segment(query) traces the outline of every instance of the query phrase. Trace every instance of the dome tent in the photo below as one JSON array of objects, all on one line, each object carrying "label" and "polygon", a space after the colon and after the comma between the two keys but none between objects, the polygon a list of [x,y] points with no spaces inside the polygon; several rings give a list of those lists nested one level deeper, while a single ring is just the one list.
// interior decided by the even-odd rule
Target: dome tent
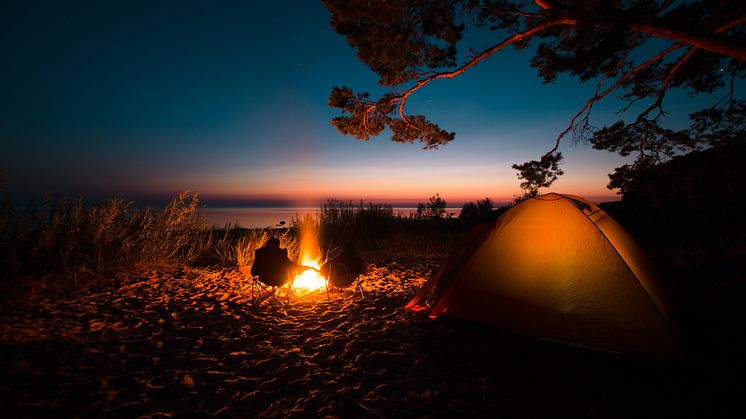
[{"label": "dome tent", "polygon": [[599,207],[577,196],[549,193],[526,200],[507,211],[492,223],[478,226],[470,231],[447,260],[405,307],[410,310],[427,310],[429,317],[446,316],[479,322],[521,334],[612,351],[660,359],[679,359],[682,353],[681,336],[671,309],[670,299],[664,283],[649,259],[628,233]]}]

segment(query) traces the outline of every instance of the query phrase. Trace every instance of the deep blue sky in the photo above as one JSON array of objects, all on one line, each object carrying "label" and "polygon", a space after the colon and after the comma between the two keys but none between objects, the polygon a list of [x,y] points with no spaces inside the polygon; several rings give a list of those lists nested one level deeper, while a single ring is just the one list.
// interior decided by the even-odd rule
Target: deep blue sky
[{"label": "deep blue sky", "polygon": [[[567,77],[552,85],[542,85],[529,63],[530,51],[507,50],[458,78],[434,82],[411,97],[408,106],[409,113],[423,113],[449,131],[456,131],[456,140],[436,151],[423,151],[418,144],[394,144],[384,136],[367,143],[340,135],[328,122],[337,112],[326,105],[333,85],[348,85],[359,91],[376,91],[377,76],[355,59],[355,51],[329,26],[330,13],[317,1],[260,2],[238,1],[24,1],[4,2],[0,9],[0,47],[3,63],[0,69],[0,168],[10,176],[9,191],[17,197],[39,196],[47,191],[100,199],[116,194],[137,199],[171,195],[181,190],[198,191],[208,204],[224,199],[285,199],[303,204],[327,197],[373,200],[400,199],[423,201],[437,192],[452,203],[489,197],[499,202],[519,194],[518,181],[510,164],[536,158],[552,147],[553,140],[592,93],[593,85],[581,85]],[[624,161],[617,156],[568,143],[564,147],[566,174],[551,190],[595,197],[614,196],[605,187],[608,173]],[[666,107],[676,118],[684,118],[691,104],[687,96],[672,91]],[[595,107],[593,122],[599,126],[618,118],[611,113],[621,105],[609,100]],[[486,47],[490,40],[477,37],[476,48]]]}]

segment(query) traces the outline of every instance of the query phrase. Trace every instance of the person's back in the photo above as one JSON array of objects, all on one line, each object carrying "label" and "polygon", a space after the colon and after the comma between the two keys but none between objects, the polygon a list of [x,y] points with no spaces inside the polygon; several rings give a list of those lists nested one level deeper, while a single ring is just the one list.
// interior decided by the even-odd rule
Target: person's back
[{"label": "person's back", "polygon": [[289,269],[295,265],[288,259],[287,250],[279,247],[279,240],[276,238],[271,238],[264,247],[256,249],[254,262],[251,271],[252,275],[258,276],[260,281],[271,286],[283,286],[289,279]]}]

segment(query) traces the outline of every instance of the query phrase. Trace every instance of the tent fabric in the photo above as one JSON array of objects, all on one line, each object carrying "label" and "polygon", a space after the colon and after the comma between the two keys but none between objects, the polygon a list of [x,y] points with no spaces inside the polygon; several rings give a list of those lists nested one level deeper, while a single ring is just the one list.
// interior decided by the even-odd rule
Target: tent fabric
[{"label": "tent fabric", "polygon": [[507,211],[491,224],[481,225],[470,231],[443,265],[408,303],[405,308],[417,311],[425,310],[430,317],[446,316],[479,322],[517,333],[612,351],[660,359],[682,358],[681,336],[673,314],[667,289],[652,263],[630,235],[599,207],[578,196],[550,193],[526,200]]}]

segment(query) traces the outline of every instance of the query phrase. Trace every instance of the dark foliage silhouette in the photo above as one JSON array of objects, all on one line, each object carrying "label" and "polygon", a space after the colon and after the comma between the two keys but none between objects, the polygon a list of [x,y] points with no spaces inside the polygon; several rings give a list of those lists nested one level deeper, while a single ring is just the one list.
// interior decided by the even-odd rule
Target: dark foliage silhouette
[{"label": "dark foliage silhouette", "polygon": [[[522,182],[523,198],[535,195],[539,188],[550,186],[561,174],[559,145],[567,135],[576,141],[590,141],[594,148],[627,155],[635,153],[643,164],[656,164],[702,146],[700,119],[708,119],[719,123],[707,129],[711,134],[743,127],[743,120],[715,117],[744,107],[734,95],[734,81],[745,77],[746,1],[732,0],[679,2],[671,0],[646,1],[558,0],[513,1],[495,0],[465,0],[443,1],[404,0],[381,2],[362,0],[323,0],[332,13],[331,25],[357,50],[358,58],[379,75],[379,85],[390,87],[390,91],[378,98],[343,87],[333,87],[328,103],[342,112],[331,122],[341,132],[366,141],[388,129],[394,142],[421,142],[426,149],[436,148],[453,140],[456,136],[423,116],[406,114],[405,104],[412,94],[437,79],[457,77],[507,47],[536,48],[531,63],[544,83],[553,83],[562,72],[596,85],[595,93],[569,120],[568,127],[557,135],[547,153],[536,160],[513,166]],[[691,116],[693,121],[690,130],[675,132],[662,126],[667,90],[680,87],[692,95],[713,93],[723,86],[731,87],[728,96]],[[614,92],[627,104],[619,111],[631,117],[600,129],[591,126],[590,117],[594,104]],[[492,30],[495,42],[486,49],[475,51],[464,44],[463,34],[468,29]],[[717,135],[721,141],[732,141],[727,135]],[[495,83],[509,82],[508,77],[500,77]]]}]

